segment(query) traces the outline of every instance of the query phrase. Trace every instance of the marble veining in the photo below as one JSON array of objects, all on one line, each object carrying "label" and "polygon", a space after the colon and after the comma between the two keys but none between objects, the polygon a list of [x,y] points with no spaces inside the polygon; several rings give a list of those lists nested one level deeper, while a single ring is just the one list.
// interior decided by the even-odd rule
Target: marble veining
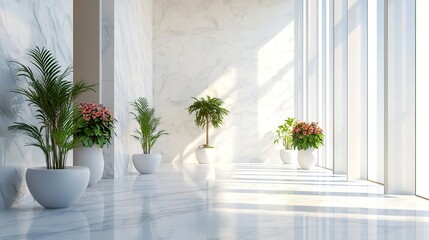
[{"label": "marble veining", "polygon": [[163,162],[195,162],[194,150],[204,142],[204,130],[196,127],[193,121],[193,116],[188,115],[186,109],[192,102],[191,97],[199,97],[210,95],[222,98],[231,113],[225,120],[225,125],[220,129],[211,129],[211,142],[218,150],[218,162],[226,163],[243,162],[260,162],[279,163],[279,146],[273,144],[275,129],[289,116],[294,116],[294,72],[293,68],[294,56],[294,0],[271,0],[267,1],[247,0],[220,1],[180,0],[156,0],[154,4],[154,102],[157,113],[162,117],[162,127],[170,133],[156,147],[163,155]]},{"label": "marble veining", "polygon": [[[62,66],[67,66],[72,63],[73,0],[27,0],[25,1],[0,1],[0,123],[0,167],[7,166],[19,167],[19,173],[25,173],[25,168],[44,165],[43,155],[39,149],[24,146],[29,139],[22,135],[11,135],[6,128],[14,121],[23,121],[34,123],[34,109],[29,108],[22,97],[9,92],[23,83],[17,81],[10,60],[26,62],[28,58],[26,52],[35,46],[45,47],[52,51]],[[138,143],[134,142],[129,136],[135,127],[132,123],[129,114],[129,102],[140,96],[147,96],[152,102],[152,15],[153,1],[149,0],[115,1],[111,0],[102,2],[102,61],[103,65],[102,80],[102,102],[107,106],[111,107],[118,121],[117,130],[113,146],[104,150],[106,160],[104,177],[113,177],[120,176],[133,169],[129,164],[130,154],[139,151]],[[6,175],[12,178],[0,178],[0,192],[10,194],[0,194],[0,208],[26,200],[30,201],[31,197],[27,189],[17,184],[12,186],[10,181],[16,178]],[[68,165],[72,163],[72,155],[69,156]],[[8,199],[15,195],[18,199]],[[12,193],[11,189],[18,191]]]},{"label": "marble veining", "polygon": [[13,167],[8,167],[4,166],[0,168],[0,209],[8,208],[14,206],[16,206],[26,199],[30,199],[25,180],[25,172],[23,168]]},{"label": "marble veining", "polygon": [[[72,63],[72,0],[61,1],[57,0],[40,1],[36,0],[29,0],[27,1],[0,1],[0,118],[0,162],[0,166],[4,165],[25,167],[30,165],[39,165],[44,164],[42,153],[36,149],[23,146],[29,141],[26,137],[19,135],[13,135],[8,132],[7,127],[14,121],[21,121],[34,122],[34,110],[29,108],[23,97],[10,92],[24,83],[21,81],[17,81],[16,76],[13,70],[15,66],[9,61],[19,61],[27,64],[29,58],[27,54],[28,50],[36,46],[46,47],[55,55],[61,66],[66,67]],[[69,77],[71,82],[72,76]]]},{"label": "marble veining", "polygon": [[[115,18],[114,9],[114,0],[108,0],[100,2],[102,6],[102,20],[101,39],[102,43],[101,66],[101,102],[110,108],[114,115],[116,115],[114,105],[114,65],[115,61],[114,56],[114,30],[115,32],[114,23]],[[112,140],[112,145],[103,149],[104,160],[105,162],[105,167],[103,173],[103,178],[115,178],[114,169],[115,165],[114,152],[115,139]]]},{"label": "marble veining", "polygon": [[72,208],[53,210],[43,209],[36,203],[22,205],[0,212],[0,239],[265,239],[427,239],[429,235],[429,201],[413,196],[383,195],[383,186],[365,181],[347,181],[345,175],[333,175],[330,171],[318,168],[308,171],[297,169],[292,165],[262,164],[227,164],[214,166],[189,164],[169,164],[163,163],[155,175],[140,175],[132,173],[113,179],[103,179],[96,185],[88,188],[81,199]]},{"label": "marble veining", "polygon": [[[9,61],[17,61],[28,64],[27,51],[35,46],[46,47],[55,55],[61,66],[66,67],[72,63],[72,26],[73,0],[48,0],[44,1],[34,0],[27,0],[23,1],[0,1],[0,124],[0,172],[9,172],[0,176],[0,208],[32,199],[26,187],[21,187],[21,180],[27,167],[41,166],[45,164],[42,152],[37,148],[25,146],[30,140],[21,134],[11,134],[7,128],[15,121],[22,121],[37,124],[33,116],[35,115],[34,109],[29,108],[23,97],[10,91],[23,85],[24,81],[17,81],[14,71],[14,64]],[[10,166],[15,167],[14,173],[10,172]],[[68,165],[73,161],[69,157]]]},{"label": "marble veining", "polygon": [[128,0],[126,1],[114,1],[114,84],[110,85],[115,91],[112,91],[114,100],[114,113],[118,121],[116,125],[116,135],[114,138],[114,163],[113,176],[118,177],[123,175],[130,171],[135,171],[130,161],[131,155],[142,151],[139,144],[131,136],[137,126],[136,122],[132,118],[130,112],[130,102],[139,97],[146,97],[152,104],[153,73],[152,52],[153,4],[153,0]]}]

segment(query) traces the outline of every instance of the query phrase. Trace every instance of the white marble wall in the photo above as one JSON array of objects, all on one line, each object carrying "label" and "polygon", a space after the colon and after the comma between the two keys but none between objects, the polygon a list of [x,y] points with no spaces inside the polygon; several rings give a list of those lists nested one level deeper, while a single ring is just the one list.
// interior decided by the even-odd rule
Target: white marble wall
[{"label": "white marble wall", "polygon": [[[101,37],[101,78],[100,82],[101,88],[101,101],[104,105],[109,107],[112,111],[116,118],[114,99],[114,81],[115,71],[114,64],[115,62],[114,57],[115,51],[114,40],[115,36],[114,31],[115,31],[114,24],[115,20],[114,7],[114,0],[103,0],[101,3],[101,16],[102,20]],[[115,138],[111,141],[112,145],[103,149],[103,152],[105,165],[103,174],[103,178],[115,178],[115,147],[114,147],[116,139]],[[119,127],[119,124],[115,125]]]},{"label": "white marble wall", "polygon": [[[0,207],[13,205],[26,199],[31,200],[29,193],[22,181],[16,181],[16,186],[11,185],[11,179],[22,179],[24,171],[27,167],[44,166],[43,156],[38,149],[23,146],[29,140],[20,135],[12,136],[6,128],[14,121],[33,121],[34,112],[28,108],[22,97],[9,92],[20,84],[15,79],[10,60],[24,61],[28,59],[25,52],[37,45],[47,47],[56,55],[61,65],[65,66],[72,63],[73,35],[73,1],[55,0],[42,1],[34,0],[26,1],[0,1],[0,121],[0,166],[12,166],[18,168],[4,168],[10,178],[0,180]],[[140,96],[145,96],[152,102],[152,54],[153,4],[152,0],[129,0],[115,1],[103,1],[102,62],[102,102],[112,108],[118,121],[113,148],[105,150],[107,158],[105,177],[121,176],[132,167],[128,164],[131,153],[140,151],[138,143],[132,140],[130,136],[135,126],[131,121],[130,115],[129,102]],[[1,196],[11,196],[16,195],[16,200],[5,199]],[[114,158],[109,156],[114,152]]]},{"label": "white marble wall", "polygon": [[204,142],[204,131],[194,126],[193,116],[188,115],[186,108],[192,102],[191,97],[201,97],[207,95],[217,96],[225,100],[225,105],[231,112],[221,129],[211,129],[211,143],[218,148],[218,162],[279,162],[278,151],[281,147],[273,144],[274,136],[273,131],[287,116],[294,116],[294,0],[240,0],[218,1],[180,0],[156,0],[154,4],[154,102],[158,114],[163,117],[163,127],[171,134],[161,140],[156,147],[163,155],[163,162],[195,162],[194,150]]},{"label": "white marble wall", "polygon": [[[14,121],[25,121],[30,122],[34,121],[34,112],[28,108],[27,104],[22,97],[9,92],[21,84],[17,82],[12,69],[13,65],[9,61],[14,60],[22,62],[28,60],[27,51],[35,46],[42,46],[47,48],[52,51],[59,61],[61,65],[66,66],[72,63],[72,0],[48,0],[44,1],[34,0],[27,0],[25,1],[0,1],[0,122],[0,167],[4,165],[18,167],[19,170],[15,171],[14,178],[21,179],[20,175],[26,171],[20,171],[28,167],[39,166],[44,166],[44,161],[41,152],[33,147],[25,147],[24,145],[28,142],[27,138],[21,135],[11,135],[6,128]],[[24,184],[14,189],[7,185],[0,184],[0,192],[5,193],[12,189],[18,192],[16,202],[23,200],[29,195]]]},{"label": "white marble wall", "polygon": [[153,78],[152,73],[153,64],[152,62],[153,10],[153,0],[122,0],[114,2],[114,90],[114,113],[118,122],[116,126],[116,136],[114,140],[114,155],[115,159],[114,174],[115,177],[120,176],[133,169],[131,161],[131,154],[141,152],[140,145],[130,136],[134,131],[137,126],[130,114],[130,102],[139,97],[145,97],[152,103]]}]

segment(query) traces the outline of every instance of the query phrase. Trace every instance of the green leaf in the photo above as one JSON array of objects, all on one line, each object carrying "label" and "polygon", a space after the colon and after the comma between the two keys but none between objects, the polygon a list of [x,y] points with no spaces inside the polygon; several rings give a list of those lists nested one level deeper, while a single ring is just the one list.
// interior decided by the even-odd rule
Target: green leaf
[{"label": "green leaf", "polygon": [[292,138],[293,130],[294,126],[297,121],[295,118],[292,118],[290,117],[286,119],[282,125],[278,126],[277,131],[276,129],[277,139],[273,142],[276,143],[277,143],[281,141],[285,149],[288,150],[294,148],[294,146],[292,143]]},{"label": "green leaf", "polygon": [[[194,97],[191,98],[195,100],[187,109],[189,114],[195,113],[195,123],[197,127],[205,128],[208,129],[210,122],[214,128],[220,128],[223,124],[224,117],[225,117],[229,114],[229,110],[221,106],[225,103],[220,99],[215,97],[205,96],[207,97],[198,99]],[[208,136],[207,137],[208,140]]]},{"label": "green leaf", "polygon": [[30,67],[18,62],[12,62],[17,66],[15,70],[18,76],[24,78],[28,84],[28,87],[15,89],[13,92],[23,95],[36,112],[35,118],[41,127],[38,129],[34,126],[23,123],[15,123],[10,129],[13,131],[21,131],[35,140],[29,145],[41,148],[45,155],[47,168],[64,168],[66,159],[67,153],[74,145],[73,134],[76,133],[76,128],[81,122],[76,120],[76,109],[74,102],[79,95],[84,92],[90,90],[92,86],[80,81],[73,85],[72,81],[66,79],[72,71],[70,66],[61,72],[61,67],[51,52],[43,48],[36,47],[28,52],[30,59]]},{"label": "green leaf", "polygon": [[163,135],[169,134],[163,130],[157,130],[160,123],[161,118],[155,116],[155,110],[149,106],[147,99],[142,96],[131,103],[134,111],[131,113],[139,125],[139,129],[135,130],[136,135],[132,135],[133,138],[139,141],[142,147],[144,153],[150,153],[152,147],[159,138]]}]

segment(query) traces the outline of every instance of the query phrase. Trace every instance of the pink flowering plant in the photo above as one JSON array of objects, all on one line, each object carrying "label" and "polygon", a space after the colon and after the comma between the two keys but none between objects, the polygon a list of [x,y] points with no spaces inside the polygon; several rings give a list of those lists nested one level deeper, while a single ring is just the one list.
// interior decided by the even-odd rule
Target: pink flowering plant
[{"label": "pink flowering plant", "polygon": [[324,136],[323,131],[316,122],[307,122],[299,121],[294,125],[292,135],[292,146],[299,150],[306,150],[310,148],[318,149],[319,147],[323,145],[324,140]]},{"label": "pink flowering plant", "polygon": [[81,143],[84,147],[91,147],[95,144],[102,148],[106,145],[110,145],[112,143],[110,141],[114,132],[114,124],[115,120],[112,115],[110,110],[106,107],[101,104],[87,103],[81,103],[79,107],[79,111],[84,121],[83,125],[79,128],[75,136]]}]

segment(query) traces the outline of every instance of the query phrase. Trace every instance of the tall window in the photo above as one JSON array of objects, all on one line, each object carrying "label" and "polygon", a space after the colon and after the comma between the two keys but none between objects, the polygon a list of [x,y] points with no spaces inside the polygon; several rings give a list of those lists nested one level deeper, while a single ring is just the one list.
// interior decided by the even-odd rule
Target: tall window
[{"label": "tall window", "polygon": [[332,170],[333,168],[333,50],[334,46],[333,39],[333,22],[334,18],[333,13],[333,0],[325,0],[324,5],[324,26],[325,24],[324,33],[325,33],[324,38],[326,40],[324,43],[324,50],[325,48],[324,57],[324,86],[325,91],[324,94],[324,107],[325,105],[324,114],[324,124],[323,126],[325,130],[325,167]]},{"label": "tall window", "polygon": [[429,166],[429,153],[428,149],[429,123],[429,95],[427,91],[429,87],[429,30],[427,27],[427,23],[429,19],[428,13],[429,9],[429,1],[425,0],[417,0],[416,3],[416,194],[429,199],[429,176],[428,172]]},{"label": "tall window", "polygon": [[332,52],[333,46],[333,7],[332,0],[319,0],[318,21],[318,47],[319,51],[318,70],[318,101],[319,123],[324,130],[325,134],[325,139],[324,146],[319,149],[319,158],[318,166],[333,170],[333,139],[332,141],[333,117],[333,58]]},{"label": "tall window", "polygon": [[384,183],[384,99],[384,0],[375,0],[373,1],[368,1],[368,179],[380,183]]}]

